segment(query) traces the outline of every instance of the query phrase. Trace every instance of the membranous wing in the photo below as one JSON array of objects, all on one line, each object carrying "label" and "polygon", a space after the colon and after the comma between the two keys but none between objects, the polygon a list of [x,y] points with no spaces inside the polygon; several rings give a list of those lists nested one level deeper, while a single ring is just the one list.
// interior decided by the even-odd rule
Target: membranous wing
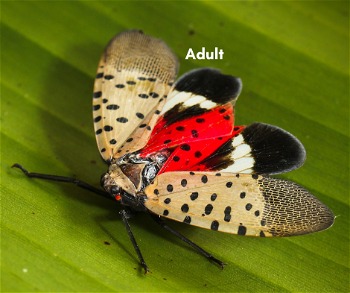
[{"label": "membranous wing", "polygon": [[98,68],[94,87],[93,102],[93,114],[96,137],[99,150],[104,160],[110,160],[121,156],[126,153],[142,148],[147,142],[160,113],[176,76],[178,65],[177,59],[173,53],[163,41],[146,35],[139,31],[128,31],[120,34],[110,41],[101,58]]},{"label": "membranous wing", "polygon": [[169,95],[160,117],[147,144],[140,152],[140,157],[146,157],[161,151],[166,150],[171,152],[167,160],[160,171],[160,173],[178,170],[191,170],[196,165],[211,154],[235,134],[240,132],[241,128],[234,128],[234,104],[241,90],[241,83],[240,79],[229,75],[225,75],[216,70],[208,68],[203,68],[187,73],[176,82],[174,90]]},{"label": "membranous wing", "polygon": [[174,90],[170,93],[155,127],[147,144],[140,152],[140,157],[146,157],[164,150],[171,151],[169,156],[159,173],[175,171],[203,171],[207,170],[236,173],[275,174],[286,172],[295,169],[302,165],[305,159],[305,151],[299,140],[286,131],[275,126],[261,123],[254,123],[248,126],[234,126],[234,106],[242,87],[240,79],[229,75],[225,75],[216,70],[208,68],[202,68],[187,73],[176,82]]}]

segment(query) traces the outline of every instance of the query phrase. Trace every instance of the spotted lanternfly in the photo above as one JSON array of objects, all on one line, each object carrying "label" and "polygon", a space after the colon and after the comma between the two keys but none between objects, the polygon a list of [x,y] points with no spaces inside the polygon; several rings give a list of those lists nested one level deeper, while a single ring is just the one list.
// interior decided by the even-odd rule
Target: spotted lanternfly
[{"label": "spotted lanternfly", "polygon": [[19,164],[14,165],[31,177],[74,183],[108,198],[114,199],[124,207],[120,214],[145,272],[148,268],[127,221],[134,211],[148,212],[157,223],[187,243],[208,259],[223,267],[225,264],[164,223],[162,218],[171,219],[200,227],[234,234],[265,237],[300,235],[322,230],[331,226],[334,220],[332,212],[304,188],[292,182],[265,176],[291,171],[301,166],[305,159],[305,151],[299,140],[289,133],[275,126],[255,122],[248,126],[234,126],[234,105],[242,87],[240,79],[209,68],[197,69],[186,74],[173,85],[178,69],[178,60],[163,41],[145,35],[139,31],[127,31],[116,36],[107,46],[99,63],[93,92],[93,117],[97,144],[101,155],[110,168],[100,179],[104,191],[73,178],[28,172]]}]

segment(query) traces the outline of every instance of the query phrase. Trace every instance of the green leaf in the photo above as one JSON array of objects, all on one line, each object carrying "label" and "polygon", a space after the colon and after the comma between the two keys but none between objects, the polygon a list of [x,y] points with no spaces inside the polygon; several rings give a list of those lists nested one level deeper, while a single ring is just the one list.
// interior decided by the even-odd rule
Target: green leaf
[{"label": "green leaf", "polygon": [[[303,291],[312,292],[349,290],[349,77],[349,9],[347,1],[257,1],[222,2],[196,1],[190,2],[150,1],[2,1],[1,6],[1,118],[2,280],[2,291],[198,291],[202,292],[225,291]],[[106,165],[101,161],[96,147],[91,116],[91,93],[98,60],[103,48],[114,34],[130,28],[138,28],[167,42],[179,57],[182,73],[194,68],[206,66],[220,68],[224,73],[242,77],[244,88],[236,107],[236,124],[245,124],[260,121],[277,125],[296,135],[305,145],[309,159],[302,168],[283,176],[304,186],[330,207],[337,217],[334,226],[327,231],[299,237],[272,239],[242,237],[209,231],[177,223],[169,224],[228,264],[223,272],[180,241],[159,228],[144,214],[138,214],[130,223],[152,273],[144,276],[118,213],[121,207],[74,186],[26,178],[19,170],[10,168],[13,163],[20,163],[31,171],[77,177],[98,187],[101,174],[106,171]],[[210,50],[216,47],[224,49],[224,60],[184,60],[188,49],[200,50],[203,46]]]}]

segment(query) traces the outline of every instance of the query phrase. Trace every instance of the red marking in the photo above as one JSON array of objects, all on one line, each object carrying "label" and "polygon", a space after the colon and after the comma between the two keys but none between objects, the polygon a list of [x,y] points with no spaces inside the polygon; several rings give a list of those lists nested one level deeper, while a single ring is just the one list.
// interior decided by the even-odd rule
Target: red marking
[{"label": "red marking", "polygon": [[121,199],[121,197],[118,193],[116,196],[115,194],[115,199],[118,201],[122,200]]},{"label": "red marking", "polygon": [[203,165],[199,165],[201,161],[213,154],[218,148],[230,139],[242,131],[244,127],[234,128],[234,120],[233,107],[231,103],[227,103],[210,110],[206,113],[182,120],[166,126],[166,121],[162,116],[158,121],[147,144],[141,151],[140,156],[146,157],[153,153],[159,152],[164,149],[173,149],[173,151],[161,169],[158,174],[171,171],[200,170],[205,170],[208,168]]},{"label": "red marking", "polygon": [[[192,143],[196,141],[201,141],[213,138],[220,137],[230,136],[233,130],[234,121],[233,108],[232,104],[228,103],[227,104],[214,108],[203,114],[179,121],[165,127],[166,121],[161,116],[155,127],[147,144],[142,150],[140,154],[141,157],[145,157],[151,154],[167,148],[172,148],[187,143]],[[228,117],[227,120],[222,117]],[[220,114],[220,110],[225,112],[221,113]]]},{"label": "red marking", "polygon": [[189,144],[190,150],[187,151],[183,149],[185,145],[177,146],[159,172],[159,174],[166,172],[175,171],[202,171],[209,170],[208,166],[204,164],[200,164],[202,161],[212,155],[216,150],[230,139],[241,132],[245,128],[243,126],[237,127],[233,131],[230,136],[220,137],[214,137],[206,140],[193,142]]}]

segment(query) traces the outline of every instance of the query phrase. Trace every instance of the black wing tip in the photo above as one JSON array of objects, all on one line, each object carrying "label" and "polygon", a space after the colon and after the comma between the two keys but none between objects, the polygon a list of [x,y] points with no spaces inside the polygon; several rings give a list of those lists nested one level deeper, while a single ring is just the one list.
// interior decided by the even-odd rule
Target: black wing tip
[{"label": "black wing tip", "polygon": [[298,168],[302,166],[306,158],[306,152],[304,147],[300,141],[294,136],[288,132],[276,126],[262,123],[253,123],[245,128],[242,134],[246,143],[250,145],[255,160],[254,171],[259,174],[278,174],[288,172]]},{"label": "black wing tip", "polygon": [[238,97],[242,89],[242,83],[240,78],[229,75],[222,74],[219,70],[210,68],[203,68],[199,69],[196,69],[189,72],[182,76],[176,83],[175,88],[178,91],[192,92],[194,94],[203,96],[212,101],[216,103],[223,104],[233,101]]}]

